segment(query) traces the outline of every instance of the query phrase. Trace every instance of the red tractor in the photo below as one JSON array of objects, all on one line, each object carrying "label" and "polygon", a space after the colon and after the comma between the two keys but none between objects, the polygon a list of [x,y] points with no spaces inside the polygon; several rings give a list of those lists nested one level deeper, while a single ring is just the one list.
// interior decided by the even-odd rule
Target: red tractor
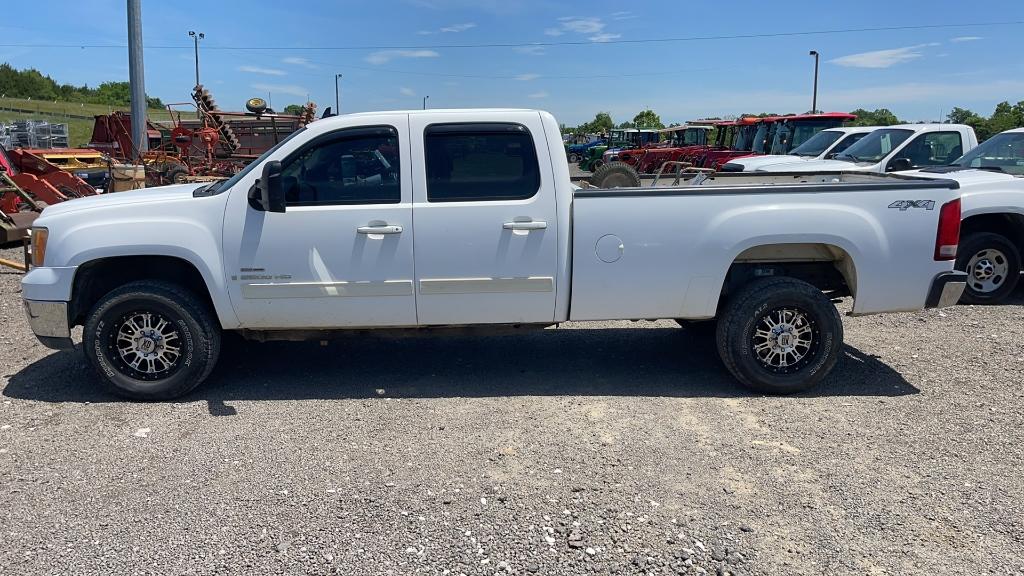
[{"label": "red tractor", "polygon": [[705,168],[718,169],[729,160],[740,157],[769,154],[787,154],[794,148],[824,129],[842,126],[844,122],[857,119],[855,115],[844,113],[821,113],[783,116],[753,117],[745,117],[736,121],[736,137],[731,148],[710,149],[702,158],[694,159],[693,165]]}]

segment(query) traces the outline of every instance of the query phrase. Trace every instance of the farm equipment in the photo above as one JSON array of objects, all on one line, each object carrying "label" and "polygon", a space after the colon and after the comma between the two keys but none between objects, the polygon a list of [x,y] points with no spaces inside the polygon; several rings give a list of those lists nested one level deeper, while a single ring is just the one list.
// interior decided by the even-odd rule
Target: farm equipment
[{"label": "farm equipment", "polygon": [[688,124],[690,125],[671,127],[658,131],[667,139],[658,145],[646,148],[622,150],[617,155],[617,160],[628,164],[641,174],[649,174],[657,172],[665,162],[674,161],[680,161],[683,156],[706,147],[709,134],[714,127],[709,124]]},{"label": "farm equipment", "polygon": [[[167,109],[172,119],[170,124],[147,121],[149,151],[141,155],[132,140],[130,114],[117,112],[108,116],[97,116],[90,146],[105,152],[118,161],[134,163],[141,159],[146,168],[147,183],[151,185],[197,181],[229,177],[293,132],[315,120],[316,105],[308,102],[300,115],[274,114],[259,97],[251,99],[246,104],[247,112],[230,112],[221,110],[208,90],[199,84],[191,94],[192,102],[168,104]],[[182,106],[191,109],[183,115]],[[196,113],[200,118],[185,118]]]},{"label": "farm equipment", "polygon": [[4,245],[12,242],[21,241],[28,237],[28,231],[42,209],[41,205],[31,196],[15,183],[11,177],[13,170],[11,162],[4,149],[0,146],[0,245]]},{"label": "farm equipment", "polygon": [[[3,166],[8,186],[13,185],[35,200],[50,205],[70,199],[98,194],[97,190],[73,173],[63,170],[35,153],[40,151],[17,149],[6,151],[0,148],[3,153]],[[6,204],[3,209],[9,215],[16,210],[12,204]],[[3,198],[10,196],[9,191]]]},{"label": "farm equipment", "polygon": [[695,166],[717,169],[731,159],[748,156],[770,154],[786,154],[793,148],[824,129],[839,127],[845,122],[856,119],[855,115],[844,113],[824,113],[783,116],[772,116],[759,118],[747,117],[736,120],[736,139],[733,146],[729,148],[710,149],[697,161],[693,162]]},{"label": "farm equipment", "polygon": [[609,150],[617,150],[625,148],[636,148],[652,143],[653,139],[657,137],[657,132],[650,130],[624,129],[610,130],[609,141],[604,144],[590,147],[586,156],[582,158],[579,164],[580,169],[586,171],[595,171],[606,163],[603,155]]}]

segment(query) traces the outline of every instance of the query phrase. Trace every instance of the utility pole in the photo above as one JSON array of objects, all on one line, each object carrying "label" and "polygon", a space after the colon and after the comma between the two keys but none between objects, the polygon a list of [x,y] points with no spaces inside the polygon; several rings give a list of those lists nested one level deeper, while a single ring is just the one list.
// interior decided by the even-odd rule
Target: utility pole
[{"label": "utility pole", "polygon": [[198,47],[199,41],[205,38],[205,34],[201,32],[189,31],[188,35],[193,38],[194,42],[195,60],[195,85],[199,86],[200,82],[199,69],[199,56]]},{"label": "utility pole", "polygon": [[817,113],[817,100],[818,84],[819,62],[819,53],[813,49],[809,54],[809,55],[813,56],[815,60],[813,93],[812,104],[812,113]]},{"label": "utility pole", "polygon": [[[129,63],[130,94],[132,138],[140,161],[142,156],[148,149],[148,142],[144,74],[141,15],[141,0],[127,0],[128,55]],[[130,153],[133,151],[124,151]]]},{"label": "utility pole", "polygon": [[423,110],[427,109],[426,108],[426,103],[430,96],[428,95],[423,97]]},{"label": "utility pole", "polygon": [[340,114],[340,99],[339,80],[344,76],[340,73],[336,73],[335,77],[336,97],[335,114]]}]

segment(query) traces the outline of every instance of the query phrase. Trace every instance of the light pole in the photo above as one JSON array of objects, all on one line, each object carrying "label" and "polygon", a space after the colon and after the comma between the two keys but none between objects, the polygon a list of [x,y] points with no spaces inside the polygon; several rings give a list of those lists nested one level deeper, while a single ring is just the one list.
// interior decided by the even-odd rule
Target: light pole
[{"label": "light pole", "polygon": [[336,73],[335,76],[336,98],[336,104],[334,114],[340,114],[340,99],[339,80],[344,76],[340,73]]},{"label": "light pole", "polygon": [[[122,152],[132,155],[131,160],[141,160],[142,155],[148,150],[148,139],[146,119],[146,105],[144,79],[141,6],[140,0],[128,0],[127,5],[128,44],[129,60],[130,102],[132,118],[132,137],[135,149]],[[138,157],[133,156],[137,153]]]},{"label": "light pole", "polygon": [[814,57],[815,60],[814,75],[813,96],[812,101],[812,113],[817,113],[817,100],[818,82],[819,60],[819,53],[813,49],[809,54],[809,55]]},{"label": "light pole", "polygon": [[430,96],[428,95],[423,97],[423,110],[427,109],[426,108],[426,103]]},{"label": "light pole", "polygon": [[205,38],[205,34],[201,32],[189,31],[188,35],[194,39],[195,61],[195,68],[196,86],[199,86],[200,82],[199,73],[199,58],[198,47],[199,41]]}]

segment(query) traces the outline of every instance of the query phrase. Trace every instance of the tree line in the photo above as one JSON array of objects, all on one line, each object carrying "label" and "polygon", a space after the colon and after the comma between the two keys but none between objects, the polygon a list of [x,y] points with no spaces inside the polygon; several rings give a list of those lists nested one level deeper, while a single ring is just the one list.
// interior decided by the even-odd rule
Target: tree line
[{"label": "tree line", "polygon": [[[128,107],[130,103],[130,86],[128,82],[103,82],[93,89],[87,85],[79,86],[58,83],[50,77],[33,68],[19,70],[6,63],[0,65],[0,95],[11,98],[57,101]],[[159,98],[146,96],[147,106],[151,108],[163,108],[163,104]]]},{"label": "tree line", "polygon": [[[996,106],[994,112],[987,118],[968,109],[954,107],[944,120],[949,123],[966,124],[974,128],[980,140],[984,140],[1000,132],[1010,129],[1024,127],[1024,100],[1013,105],[1005,101]],[[563,127],[563,132],[573,134],[604,134],[615,128],[623,128],[660,129],[665,127],[657,113],[650,109],[639,112],[632,120],[616,124],[608,112],[598,112],[593,120],[574,127]],[[899,119],[891,110],[884,108],[869,110],[859,108],[850,112],[858,118],[848,124],[852,126],[887,126],[899,124],[913,123]],[[739,115],[743,117],[753,116],[760,117],[778,115],[773,113],[751,113]]]}]

